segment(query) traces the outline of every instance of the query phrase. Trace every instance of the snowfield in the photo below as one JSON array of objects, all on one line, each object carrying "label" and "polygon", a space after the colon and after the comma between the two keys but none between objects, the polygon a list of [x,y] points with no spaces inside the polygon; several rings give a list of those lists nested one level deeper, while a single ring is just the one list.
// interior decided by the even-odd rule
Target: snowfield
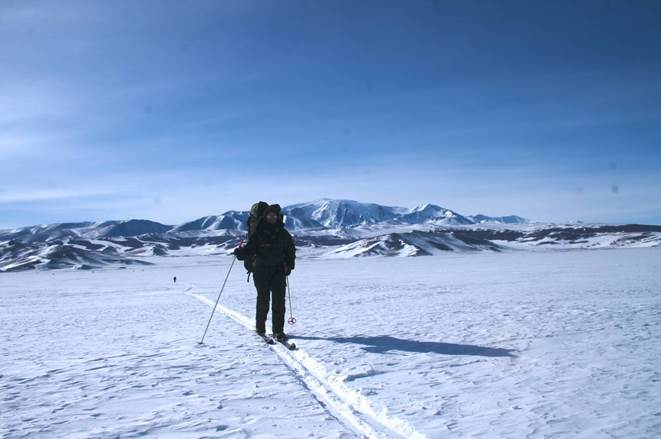
[{"label": "snowfield", "polygon": [[222,256],[144,257],[154,264],[123,269],[36,271],[0,274],[0,437],[112,438],[117,437],[345,438],[362,437],[494,438],[553,437],[592,438],[649,438],[661,435],[661,248],[642,249],[447,253],[425,258],[300,259],[290,281],[296,325],[286,328],[300,349],[292,352],[279,345],[270,348],[251,332],[255,293],[240,263],[235,265],[203,345],[198,343],[232,258]]}]

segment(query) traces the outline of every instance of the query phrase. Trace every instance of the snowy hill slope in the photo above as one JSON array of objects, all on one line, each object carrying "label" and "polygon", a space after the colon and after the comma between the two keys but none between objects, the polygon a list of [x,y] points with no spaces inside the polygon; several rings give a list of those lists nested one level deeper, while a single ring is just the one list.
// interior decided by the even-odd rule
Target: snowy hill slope
[{"label": "snowy hill slope", "polygon": [[468,229],[438,228],[428,232],[418,230],[404,233],[390,233],[368,238],[359,239],[332,249],[320,257],[392,256],[425,256],[448,252],[499,251],[510,249],[535,250],[545,248],[571,249],[651,247],[661,246],[661,226],[626,225],[620,226],[575,227],[555,227],[530,231],[489,229]]},{"label": "snowy hill slope", "polygon": [[[359,235],[354,237],[344,234],[338,235],[329,230],[308,233],[304,230],[295,232],[295,242],[301,252],[319,257],[394,256],[426,256],[448,252],[501,251],[509,249],[530,250],[540,249],[661,247],[661,226],[624,225],[620,226],[556,226],[522,230],[479,228],[434,227],[430,230],[410,230],[403,232],[388,232],[364,238]],[[0,240],[0,271],[17,270],[36,268],[85,268],[92,266],[138,263],[134,258],[157,256],[176,256],[222,254],[238,245],[242,238],[241,234],[209,234],[205,232],[197,233],[191,231],[155,233],[134,236],[117,236],[90,238],[83,238],[80,230],[58,230],[52,235],[48,235],[45,241],[36,240],[32,234],[13,233],[10,240]],[[58,251],[49,251],[59,245],[63,247]]]},{"label": "snowy hill slope", "polygon": [[13,241],[0,244],[0,271],[8,272],[13,271],[20,271],[37,268],[55,269],[64,268],[89,269],[94,268],[100,268],[107,265],[149,265],[150,263],[132,258],[125,254],[121,254],[113,246],[95,246],[86,241],[65,243],[61,241],[53,241],[38,247],[23,244],[17,241]]},{"label": "snowy hill slope", "polygon": [[414,231],[402,234],[398,233],[388,234],[373,238],[361,239],[352,243],[333,250],[324,256],[329,257],[382,256],[426,256],[451,251],[473,251],[488,250],[499,251],[501,247],[486,239],[475,236],[470,236],[470,233],[459,231],[429,232]]}]

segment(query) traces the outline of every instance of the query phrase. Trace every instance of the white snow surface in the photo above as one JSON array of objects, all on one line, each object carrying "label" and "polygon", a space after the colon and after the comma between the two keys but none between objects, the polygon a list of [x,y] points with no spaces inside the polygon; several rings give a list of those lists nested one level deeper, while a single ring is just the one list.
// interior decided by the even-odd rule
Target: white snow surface
[{"label": "white snow surface", "polygon": [[555,437],[590,438],[634,438],[661,437],[661,248],[446,254],[423,258],[300,259],[290,281],[296,325],[286,327],[299,351],[267,346],[251,332],[255,301],[254,287],[246,283],[242,264],[235,264],[203,345],[198,344],[231,261],[228,256],[148,257],[153,266],[85,271],[63,270],[0,274],[0,437],[62,437],[71,438],[150,437],[339,438],[367,437],[490,438]]}]

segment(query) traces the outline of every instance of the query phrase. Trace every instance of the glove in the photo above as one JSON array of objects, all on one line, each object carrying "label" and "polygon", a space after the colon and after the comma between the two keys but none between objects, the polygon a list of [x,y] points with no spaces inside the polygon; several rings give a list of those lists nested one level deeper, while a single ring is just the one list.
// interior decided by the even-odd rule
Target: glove
[{"label": "glove", "polygon": [[287,263],[283,263],[283,267],[285,275],[288,276],[289,276],[292,270],[288,265]]},{"label": "glove", "polygon": [[244,259],[245,254],[244,247],[238,247],[234,249],[233,253],[236,257],[240,261]]}]

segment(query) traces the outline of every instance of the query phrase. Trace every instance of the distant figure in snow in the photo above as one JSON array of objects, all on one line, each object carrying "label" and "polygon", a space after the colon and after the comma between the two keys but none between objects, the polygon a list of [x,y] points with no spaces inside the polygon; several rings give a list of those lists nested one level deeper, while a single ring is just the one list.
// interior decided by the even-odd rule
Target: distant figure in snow
[{"label": "distant figure in snow", "polygon": [[260,336],[265,336],[265,325],[268,314],[270,296],[272,296],[272,329],[274,337],[279,341],[286,341],[286,336],[284,332],[285,309],[286,278],[295,267],[295,247],[293,239],[289,232],[284,228],[283,218],[280,206],[276,204],[271,205],[261,202],[256,204],[264,205],[263,211],[254,214],[254,227],[249,224],[249,235],[246,245],[235,248],[234,253],[238,259],[243,261],[249,271],[253,273],[253,279],[257,292],[256,315],[256,331]]},{"label": "distant figure in snow", "polygon": [[173,283],[176,283],[177,279],[177,278],[175,275],[173,278]]}]

